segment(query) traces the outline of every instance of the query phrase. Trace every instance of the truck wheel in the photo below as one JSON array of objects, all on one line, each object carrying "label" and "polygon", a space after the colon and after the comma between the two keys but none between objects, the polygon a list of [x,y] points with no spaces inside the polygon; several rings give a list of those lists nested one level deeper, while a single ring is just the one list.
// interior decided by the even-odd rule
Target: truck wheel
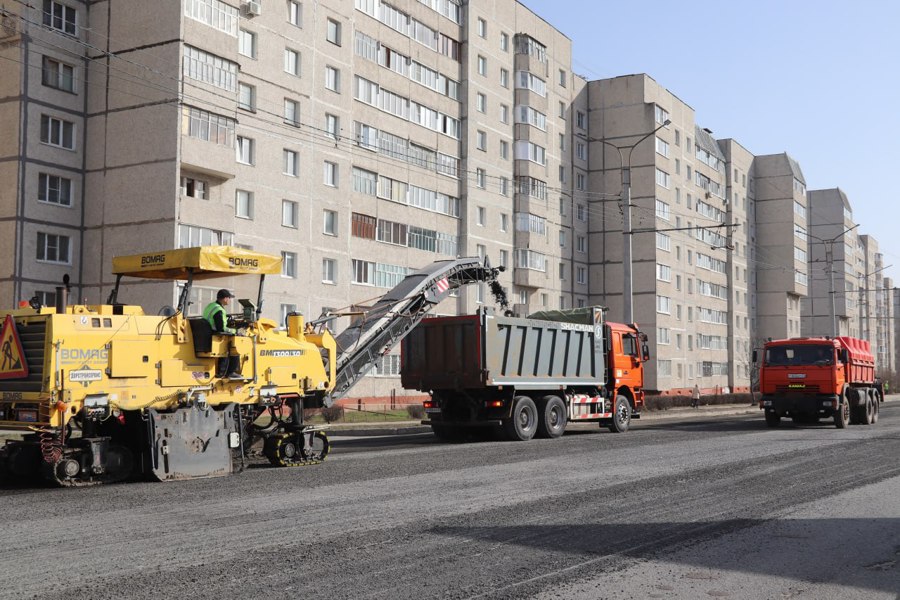
[{"label": "truck wheel", "polygon": [[877,423],[879,417],[880,405],[878,396],[876,391],[875,399],[874,397],[873,402],[873,407],[872,424]]},{"label": "truck wheel", "polygon": [[559,397],[553,396],[548,396],[541,399],[538,404],[539,414],[539,420],[537,426],[537,436],[544,438],[557,438],[563,435],[567,422],[567,413],[565,405]]},{"label": "truck wheel", "polygon": [[780,426],[781,418],[780,416],[776,411],[765,411],[765,421],[768,427],[772,428]]},{"label": "truck wheel", "polygon": [[864,423],[867,425],[872,425],[874,422],[874,403],[872,393],[868,392],[865,404],[865,419]]},{"label": "truck wheel", "polygon": [[610,431],[614,433],[626,433],[629,427],[631,418],[631,406],[629,401],[625,396],[617,395],[616,397],[613,417],[609,426]]},{"label": "truck wheel", "polygon": [[512,410],[511,418],[504,419],[503,424],[508,439],[514,441],[527,441],[534,437],[537,430],[538,416],[537,408],[533,400],[526,396],[516,397]]},{"label": "truck wheel", "polygon": [[844,429],[849,425],[850,419],[850,409],[848,400],[844,397],[834,414],[834,423],[837,429]]}]

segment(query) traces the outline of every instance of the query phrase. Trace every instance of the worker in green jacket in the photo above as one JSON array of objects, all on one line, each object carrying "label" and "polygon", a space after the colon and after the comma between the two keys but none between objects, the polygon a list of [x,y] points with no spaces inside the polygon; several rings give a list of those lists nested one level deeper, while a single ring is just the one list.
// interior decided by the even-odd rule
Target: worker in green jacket
[{"label": "worker in green jacket", "polygon": [[[209,323],[214,335],[224,335],[235,336],[237,331],[227,326],[227,313],[226,308],[234,296],[228,289],[220,289],[217,294],[217,299],[206,307],[203,312],[203,319]],[[229,350],[229,355],[221,357],[217,361],[216,377],[227,377],[231,379],[244,379],[240,372],[240,356],[232,355]]]}]

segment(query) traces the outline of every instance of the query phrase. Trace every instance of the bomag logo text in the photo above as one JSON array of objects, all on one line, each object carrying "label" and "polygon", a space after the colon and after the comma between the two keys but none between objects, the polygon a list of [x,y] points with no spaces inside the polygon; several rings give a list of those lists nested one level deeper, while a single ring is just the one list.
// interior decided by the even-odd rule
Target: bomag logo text
[{"label": "bomag logo text", "polygon": [[254,269],[259,267],[259,260],[254,258],[243,258],[229,257],[229,262],[231,266],[238,268],[254,268]]},{"label": "bomag logo text", "polygon": [[165,254],[159,254],[157,255],[146,255],[141,257],[141,266],[157,266],[161,265],[165,263]]},{"label": "bomag logo text", "polygon": [[97,361],[104,361],[108,360],[108,351],[106,348],[100,349],[64,349],[60,349],[60,360],[63,362],[82,362],[87,363]]}]

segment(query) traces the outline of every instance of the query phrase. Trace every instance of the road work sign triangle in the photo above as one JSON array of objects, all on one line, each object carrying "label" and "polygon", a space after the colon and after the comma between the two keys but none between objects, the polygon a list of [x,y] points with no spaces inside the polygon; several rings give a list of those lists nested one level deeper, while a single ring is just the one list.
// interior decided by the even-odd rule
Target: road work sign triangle
[{"label": "road work sign triangle", "polygon": [[20,339],[17,331],[15,322],[11,315],[7,315],[0,333],[0,379],[25,378],[28,374],[28,369]]}]

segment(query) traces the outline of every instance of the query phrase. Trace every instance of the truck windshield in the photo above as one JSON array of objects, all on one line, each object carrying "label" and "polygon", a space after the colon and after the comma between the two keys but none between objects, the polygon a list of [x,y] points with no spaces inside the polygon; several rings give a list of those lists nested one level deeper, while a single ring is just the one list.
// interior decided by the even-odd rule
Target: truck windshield
[{"label": "truck windshield", "polygon": [[829,365],[834,364],[834,348],[824,345],[786,345],[767,348],[765,356],[766,365],[771,366]]}]

